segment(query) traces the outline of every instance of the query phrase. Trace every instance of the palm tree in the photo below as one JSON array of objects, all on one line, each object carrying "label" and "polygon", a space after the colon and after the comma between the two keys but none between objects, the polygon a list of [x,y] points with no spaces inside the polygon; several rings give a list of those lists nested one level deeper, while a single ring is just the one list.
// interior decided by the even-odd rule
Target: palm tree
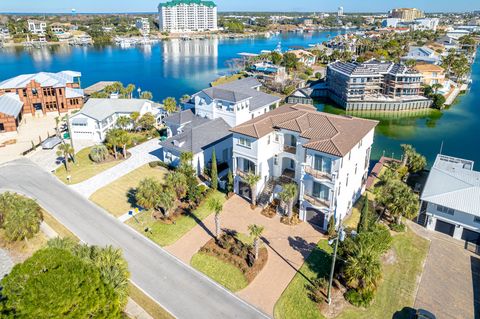
[{"label": "palm tree", "polygon": [[435,94],[439,93],[438,92],[438,88],[439,89],[443,87],[443,85],[439,83],[435,83],[431,85],[432,89],[433,89]]},{"label": "palm tree", "polygon": [[293,214],[293,207],[294,201],[297,196],[298,192],[298,188],[297,184],[293,183],[289,183],[289,184],[284,185],[281,194],[280,192],[280,197],[282,201],[283,201],[287,204],[288,208],[288,218],[292,218]]},{"label": "palm tree", "polygon": [[170,172],[166,175],[165,180],[166,185],[175,191],[176,197],[179,201],[180,200],[186,196],[188,186],[187,184],[187,180],[185,175],[178,171],[172,171],[174,172]]},{"label": "palm tree", "polygon": [[177,104],[175,98],[171,97],[167,97],[167,98],[163,100],[163,103],[165,111],[169,114],[173,113],[177,111]]},{"label": "palm tree", "polygon": [[123,131],[119,129],[112,129],[107,132],[106,139],[107,144],[113,149],[115,159],[119,158],[118,157],[117,153],[117,149],[120,144],[120,140],[119,136],[125,131]]},{"label": "palm tree", "polygon": [[138,112],[133,112],[130,114],[130,118],[132,122],[133,128],[135,129],[137,128],[137,124],[138,120],[140,117],[140,113]]},{"label": "palm tree", "polygon": [[375,288],[382,274],[382,268],[381,263],[378,257],[378,253],[374,251],[373,247],[366,247],[361,244],[357,244],[354,249],[351,255],[347,258],[344,270],[344,275],[348,285],[357,288],[362,291]]},{"label": "palm tree", "polygon": [[261,236],[264,231],[264,228],[265,227],[253,224],[248,226],[249,232],[250,232],[250,236],[253,237],[253,242],[255,254],[255,259],[258,259],[259,252],[260,240]]},{"label": "palm tree", "polygon": [[150,177],[148,177],[141,180],[136,190],[135,197],[137,204],[146,209],[152,209],[157,208],[158,204],[158,198],[159,194],[163,192],[163,188],[159,181]]},{"label": "palm tree", "polygon": [[9,210],[5,217],[2,228],[5,230],[6,237],[9,241],[26,240],[33,237],[40,229],[40,224],[43,219],[40,207],[35,202],[31,203],[21,199],[21,202],[15,205],[15,209]]},{"label": "palm tree", "polygon": [[105,146],[101,144],[101,145],[94,145],[90,151],[89,156],[91,160],[97,163],[104,162],[108,155],[108,150]]},{"label": "palm tree", "polygon": [[126,149],[127,145],[131,142],[132,139],[130,134],[127,132],[122,130],[118,132],[117,139],[118,144],[122,146],[122,151],[124,159],[125,158],[127,157],[127,153]]},{"label": "palm tree", "polygon": [[131,84],[128,84],[126,88],[124,89],[125,93],[125,98],[127,98],[132,99],[132,95],[134,90],[135,90],[135,85]]},{"label": "palm tree", "polygon": [[209,209],[210,210],[215,212],[215,237],[218,239],[220,235],[221,230],[220,223],[220,214],[223,209],[223,204],[220,200],[220,199],[213,197],[211,197],[208,202],[207,204]]},{"label": "palm tree", "polygon": [[70,171],[70,168],[68,162],[70,157],[74,162],[74,148],[70,145],[72,144],[65,143],[63,143],[59,145],[57,152],[57,156],[63,156],[64,158],[65,167],[67,171]]},{"label": "palm tree", "polygon": [[185,94],[181,97],[180,101],[181,103],[185,103],[189,101],[191,97],[189,96],[191,95]]},{"label": "palm tree", "polygon": [[121,116],[117,119],[116,123],[117,127],[122,128],[120,129],[126,130],[132,123],[132,119],[129,117],[125,116]]},{"label": "palm tree", "polygon": [[164,186],[162,190],[158,195],[158,206],[162,208],[163,209],[165,218],[167,218],[170,216],[170,212],[175,206],[175,202],[176,200],[175,195],[175,191],[171,188],[167,186]]},{"label": "palm tree", "polygon": [[141,94],[140,98],[142,99],[151,100],[153,99],[153,94],[149,91],[143,91]]},{"label": "palm tree", "polygon": [[245,182],[249,185],[251,192],[251,202],[252,206],[255,206],[256,204],[256,186],[259,181],[260,181],[261,177],[252,172],[250,172],[246,174],[244,178]]}]

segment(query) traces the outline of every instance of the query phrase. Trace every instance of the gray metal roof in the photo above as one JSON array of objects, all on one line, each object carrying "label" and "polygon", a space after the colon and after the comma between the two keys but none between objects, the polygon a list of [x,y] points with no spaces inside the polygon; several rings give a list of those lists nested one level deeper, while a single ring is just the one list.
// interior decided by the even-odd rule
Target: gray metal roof
[{"label": "gray metal roof", "polygon": [[241,79],[237,80],[223,84],[216,86],[218,88],[229,90],[241,91],[247,89],[251,89],[255,88],[260,87],[263,85],[254,77],[248,77]]},{"label": "gray metal roof", "polygon": [[421,197],[422,200],[435,204],[447,207],[473,215],[480,216],[480,172],[473,170],[473,162],[443,155],[438,155],[429,175]]},{"label": "gray metal roof", "polygon": [[180,112],[177,112],[173,113],[167,117],[162,120],[166,123],[180,125],[190,122],[196,117],[192,109],[188,109]]},{"label": "gray metal roof", "polygon": [[203,124],[188,128],[183,132],[160,143],[164,148],[169,149],[177,150],[181,152],[191,152],[195,154],[199,153],[209,146],[232,135],[230,131],[230,127],[221,117],[214,120],[206,120]]},{"label": "gray metal roof", "polygon": [[41,72],[34,74],[25,74],[12,78],[0,82],[0,89],[4,89],[23,88],[29,83],[33,80],[38,83],[43,87],[65,87],[67,83],[73,83],[76,77],[81,77],[81,72],[69,71],[60,71],[62,72],[55,73]]},{"label": "gray metal roof", "polygon": [[102,121],[110,116],[115,113],[127,113],[140,112],[140,111],[144,104],[148,102],[154,104],[151,101],[143,99],[89,99],[87,102],[79,112],[72,116],[72,118],[80,114],[85,115],[98,121]]},{"label": "gray metal roof", "polygon": [[205,89],[202,91],[209,96],[211,98],[235,103],[251,98],[251,95],[235,90],[230,90],[224,89],[217,87],[213,87]]},{"label": "gray metal roof", "polygon": [[0,97],[0,113],[3,113],[7,115],[12,116],[16,118],[20,113],[23,107],[23,103],[20,99],[18,95],[13,93],[8,93],[1,96]]}]

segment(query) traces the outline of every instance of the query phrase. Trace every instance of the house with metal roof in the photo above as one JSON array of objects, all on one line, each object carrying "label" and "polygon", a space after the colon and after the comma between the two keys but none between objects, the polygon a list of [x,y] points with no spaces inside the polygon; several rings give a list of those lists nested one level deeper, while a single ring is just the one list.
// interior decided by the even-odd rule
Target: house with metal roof
[{"label": "house with metal roof", "polygon": [[297,104],[293,105],[285,105],[230,129],[233,133],[233,159],[234,189],[237,194],[247,198],[252,198],[251,190],[244,177],[250,172],[262,177],[256,186],[257,204],[266,205],[280,193],[283,184],[292,182],[298,184],[300,214],[299,218],[325,229],[332,215],[337,222],[348,214],[354,204],[364,191],[375,129],[377,121],[330,114],[317,111],[313,105]]},{"label": "house with metal roof", "polygon": [[17,94],[13,93],[8,93],[0,96],[0,133],[16,131],[19,125],[22,118],[21,112],[23,107],[23,103],[20,99]]},{"label": "house with metal roof", "polygon": [[181,132],[169,138],[161,143],[163,154],[163,161],[173,166],[178,166],[180,159],[180,155],[185,152],[190,152],[194,155],[192,163],[198,175],[202,173],[205,167],[211,168],[211,163],[213,151],[215,151],[217,162],[217,167],[231,167],[232,153],[232,132],[230,132],[230,127],[221,117],[213,120],[198,117],[192,119],[189,124],[183,127]]},{"label": "house with metal roof", "polygon": [[428,230],[435,230],[447,234],[455,238],[471,242],[480,243],[480,171],[473,171],[474,161],[439,154],[429,174],[428,178],[421,195],[422,206],[419,218],[419,222],[425,225]]},{"label": "house with metal roof", "polygon": [[69,122],[73,139],[84,140],[88,140],[94,143],[102,142],[106,139],[106,134],[110,129],[114,128],[119,117],[125,116],[129,118],[132,113],[137,112],[141,116],[147,113],[150,113],[157,117],[157,121],[161,121],[162,106],[151,101],[143,99],[99,99],[91,98],[85,104],[81,110],[70,117]]},{"label": "house with metal roof", "polygon": [[255,78],[251,77],[241,79],[205,89],[193,95],[191,99],[185,106],[188,108],[194,108],[197,115],[211,119],[222,118],[232,127],[238,125],[251,119],[266,113],[279,105],[281,98],[261,91],[262,84]]},{"label": "house with metal roof", "polygon": [[414,61],[428,63],[433,64],[437,64],[437,65],[441,63],[441,56],[434,50],[426,46],[418,47],[413,46],[409,48],[409,52],[404,56],[400,59],[403,61],[414,60]]}]

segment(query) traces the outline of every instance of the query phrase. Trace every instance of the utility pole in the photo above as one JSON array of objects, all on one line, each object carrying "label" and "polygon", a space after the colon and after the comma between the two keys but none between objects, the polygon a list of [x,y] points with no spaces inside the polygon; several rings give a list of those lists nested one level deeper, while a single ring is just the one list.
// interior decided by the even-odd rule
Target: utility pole
[{"label": "utility pole", "polygon": [[329,283],[327,293],[327,302],[329,306],[331,303],[331,288],[332,288],[334,272],[336,259],[339,240],[343,241],[343,237],[342,240],[340,237],[344,235],[342,235],[343,231],[342,220],[340,219],[337,235],[335,239],[335,243],[332,262],[331,267],[329,279]]}]

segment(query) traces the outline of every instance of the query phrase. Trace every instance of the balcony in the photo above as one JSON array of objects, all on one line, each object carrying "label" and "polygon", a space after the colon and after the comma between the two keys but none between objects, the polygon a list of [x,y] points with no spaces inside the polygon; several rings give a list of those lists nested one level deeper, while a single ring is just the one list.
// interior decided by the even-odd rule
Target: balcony
[{"label": "balcony", "polygon": [[304,199],[312,205],[317,207],[326,208],[330,208],[330,201],[317,198],[307,194],[304,194]]},{"label": "balcony", "polygon": [[285,144],[283,149],[285,153],[286,152],[293,154],[296,154],[296,147],[294,146],[286,145]]},{"label": "balcony", "polygon": [[317,170],[310,166],[305,166],[305,173],[309,174],[310,175],[316,179],[321,180],[326,180],[324,179],[331,181],[333,180],[333,178],[332,174],[325,172]]}]

